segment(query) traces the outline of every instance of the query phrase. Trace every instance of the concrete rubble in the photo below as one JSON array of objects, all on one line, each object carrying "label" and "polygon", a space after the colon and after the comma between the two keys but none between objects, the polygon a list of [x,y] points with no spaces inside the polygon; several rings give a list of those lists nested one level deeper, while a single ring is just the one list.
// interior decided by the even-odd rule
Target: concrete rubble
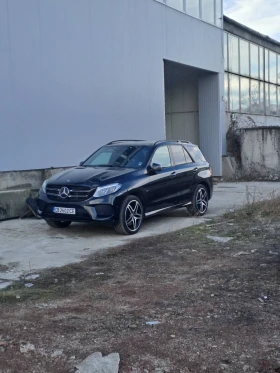
[{"label": "concrete rubble", "polygon": [[226,243],[233,239],[232,237],[227,237],[211,236],[207,236],[207,238],[215,241],[216,242],[222,243]]},{"label": "concrete rubble", "polygon": [[0,289],[5,289],[11,285],[12,285],[12,282],[10,281],[5,281],[7,280],[3,281],[0,280]]},{"label": "concrete rubble", "polygon": [[118,373],[119,369],[120,357],[118,353],[112,353],[107,356],[102,357],[102,353],[98,352],[96,352],[89,356],[80,364],[76,366],[77,370],[77,373]]}]

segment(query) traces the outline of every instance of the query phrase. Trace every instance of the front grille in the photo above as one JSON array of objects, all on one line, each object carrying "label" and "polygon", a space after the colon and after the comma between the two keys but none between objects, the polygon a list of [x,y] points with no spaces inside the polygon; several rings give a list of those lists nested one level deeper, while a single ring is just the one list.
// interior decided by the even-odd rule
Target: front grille
[{"label": "front grille", "polygon": [[[70,202],[79,202],[84,201],[92,197],[96,190],[96,188],[93,189],[87,186],[65,185],[47,185],[46,192],[47,192],[47,196],[50,200],[63,202],[61,201]],[[60,194],[61,189],[65,187],[67,187],[69,191],[69,195],[65,198],[62,198]]]}]

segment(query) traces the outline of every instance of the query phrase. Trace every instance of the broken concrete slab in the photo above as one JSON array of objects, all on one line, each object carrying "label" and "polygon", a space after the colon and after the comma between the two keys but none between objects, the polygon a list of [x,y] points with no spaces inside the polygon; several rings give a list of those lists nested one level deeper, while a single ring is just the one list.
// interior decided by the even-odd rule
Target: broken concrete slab
[{"label": "broken concrete slab", "polygon": [[1,282],[0,280],[0,289],[5,289],[10,286],[11,286],[13,282],[11,281],[5,281]]},{"label": "broken concrete slab", "polygon": [[35,197],[39,191],[36,189],[20,189],[18,190],[12,190],[0,191],[0,221],[23,216],[29,210],[25,202],[28,197]]},{"label": "broken concrete slab", "polygon": [[80,364],[75,367],[79,370],[77,370],[77,373],[118,373],[119,369],[120,357],[118,353],[112,353],[107,356],[102,357],[102,353],[98,352],[96,352],[89,356]]}]

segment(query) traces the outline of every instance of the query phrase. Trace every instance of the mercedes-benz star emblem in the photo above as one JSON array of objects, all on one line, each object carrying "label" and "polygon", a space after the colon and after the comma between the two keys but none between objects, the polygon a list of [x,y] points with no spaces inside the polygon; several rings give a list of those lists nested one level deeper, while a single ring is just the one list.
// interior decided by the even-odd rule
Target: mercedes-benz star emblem
[{"label": "mercedes-benz star emblem", "polygon": [[62,187],[59,191],[59,196],[64,199],[68,197],[70,193],[70,190],[66,187]]}]

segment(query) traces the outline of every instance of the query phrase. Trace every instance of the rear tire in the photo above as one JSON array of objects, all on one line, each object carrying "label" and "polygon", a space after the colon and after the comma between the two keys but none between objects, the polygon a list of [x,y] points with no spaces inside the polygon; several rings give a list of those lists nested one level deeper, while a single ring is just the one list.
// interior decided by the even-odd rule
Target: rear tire
[{"label": "rear tire", "polygon": [[130,235],[135,234],[140,230],[144,216],[144,211],[142,203],[138,197],[131,195],[126,197],[122,203],[120,210],[119,216],[119,220],[115,226],[115,231],[120,234],[126,235]]},{"label": "rear tire", "polygon": [[208,208],[208,200],[209,198],[207,190],[204,185],[198,184],[194,192],[192,200],[192,204],[186,207],[191,216],[202,216],[207,212]]},{"label": "rear tire", "polygon": [[45,220],[48,225],[53,228],[67,228],[69,225],[70,227],[71,221],[59,221],[47,219]]}]

